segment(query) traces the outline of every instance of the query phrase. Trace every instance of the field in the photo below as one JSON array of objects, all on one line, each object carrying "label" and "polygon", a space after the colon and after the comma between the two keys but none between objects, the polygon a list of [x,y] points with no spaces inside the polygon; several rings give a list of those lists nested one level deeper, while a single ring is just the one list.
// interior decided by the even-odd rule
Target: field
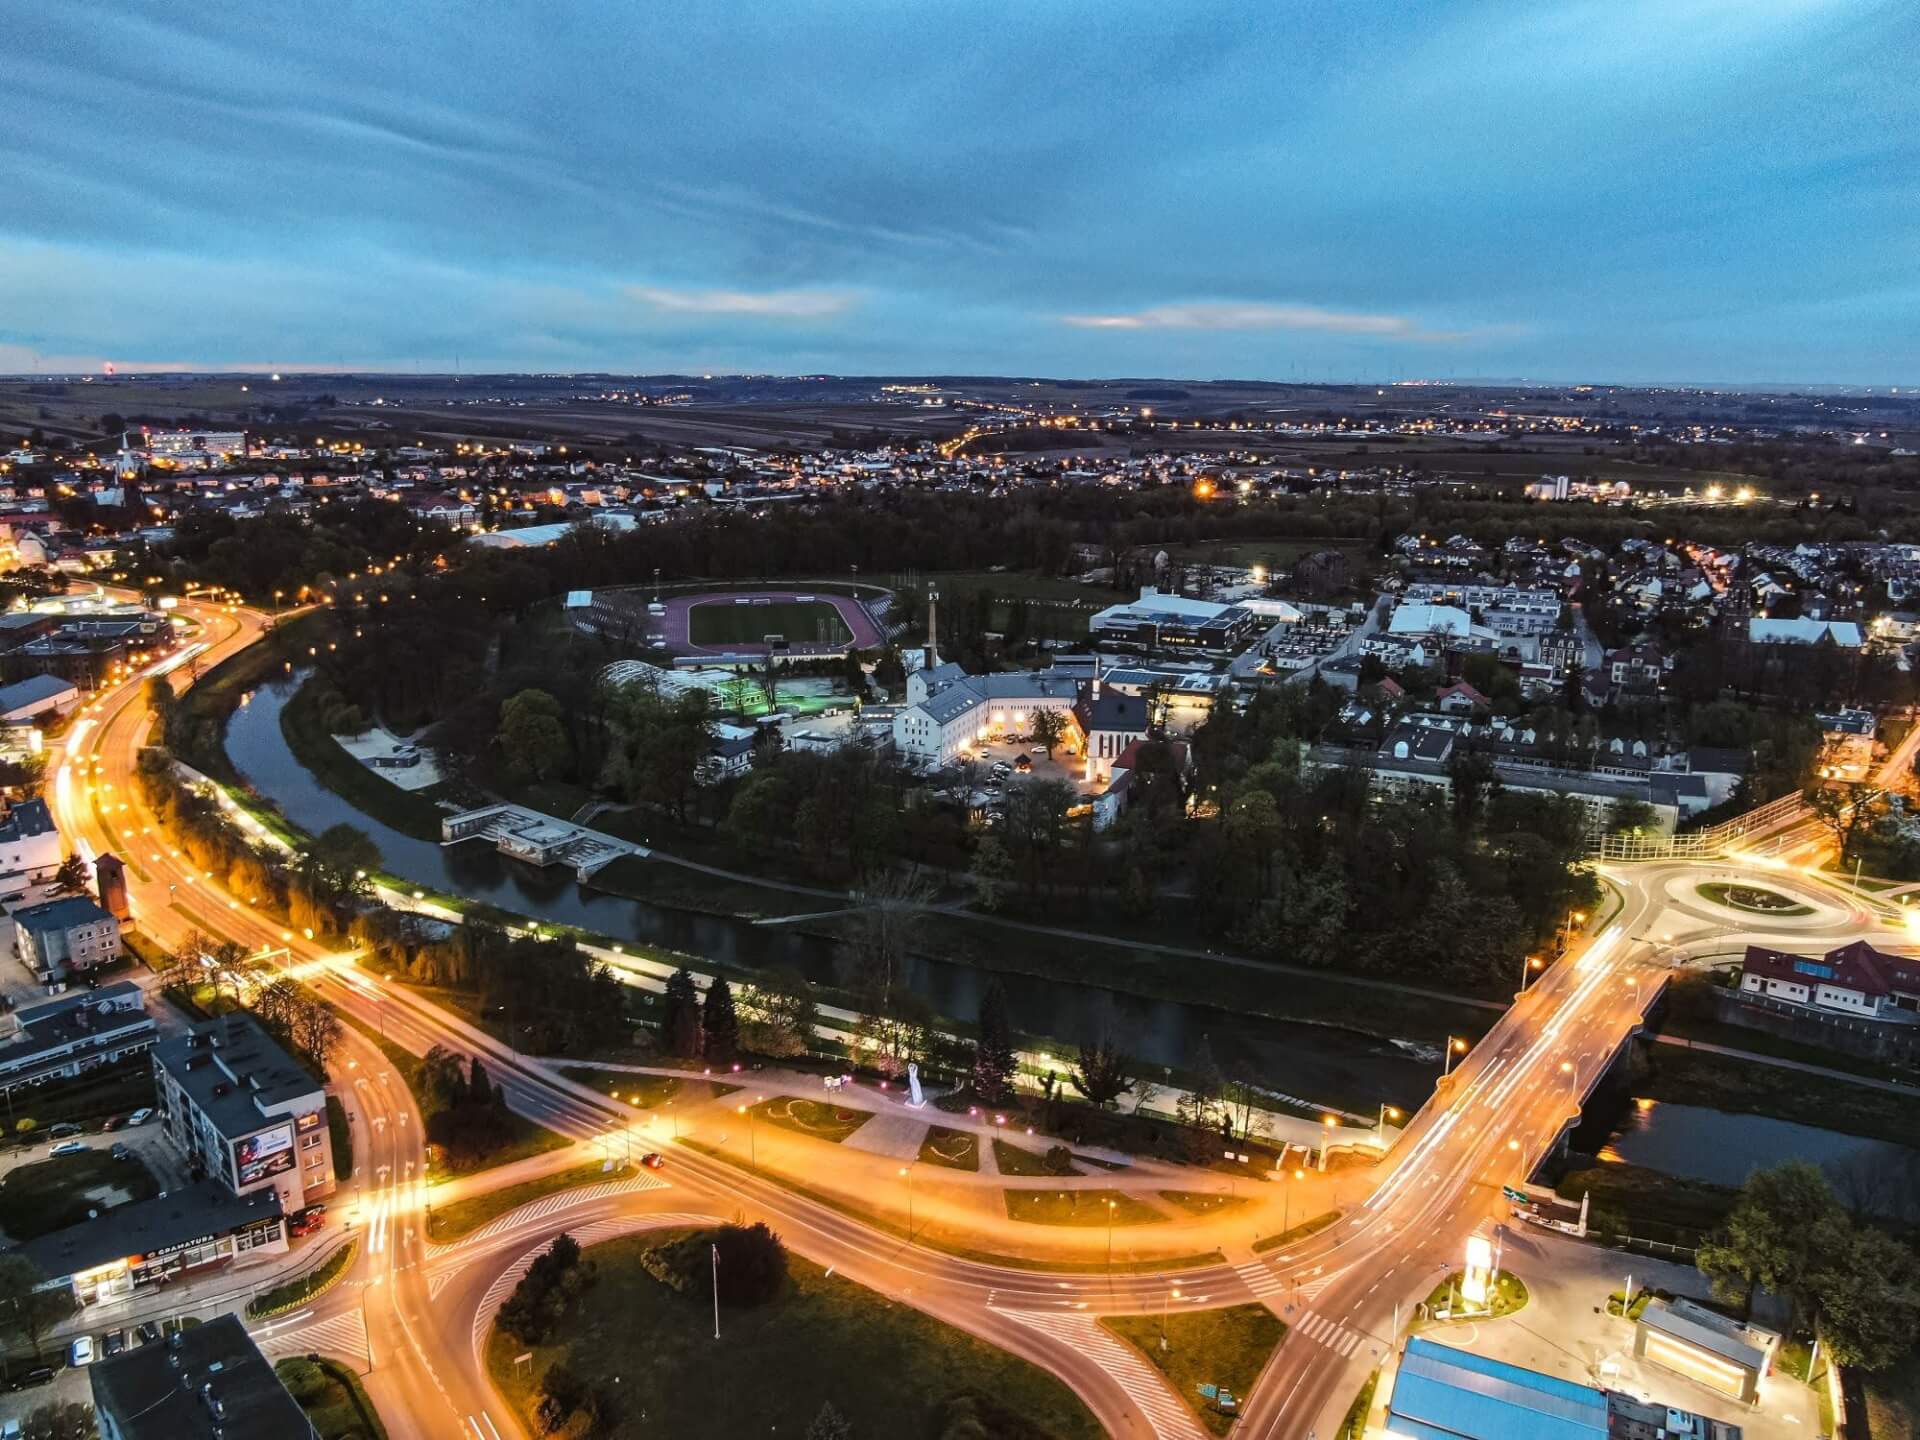
[{"label": "field", "polygon": [[531,1369],[512,1365],[523,1345],[496,1331],[489,1340],[486,1357],[493,1380],[521,1416],[529,1415],[540,1378],[560,1360],[589,1383],[616,1386],[623,1404],[612,1437],[801,1435],[827,1402],[845,1417],[854,1436],[991,1435],[1011,1440],[1092,1440],[1101,1429],[1064,1384],[1036,1367],[895,1301],[792,1257],[786,1289],[765,1306],[721,1311],[721,1340],[714,1341],[708,1299],[675,1293],[642,1269],[641,1257],[677,1232],[658,1232],[592,1247],[598,1278],[561,1321],[551,1342],[534,1347]]},{"label": "field", "polygon": [[838,645],[851,640],[851,633],[832,604],[824,601],[799,601],[781,600],[749,605],[724,600],[696,603],[690,608],[688,626],[691,643],[705,647],[730,647],[762,644],[768,635],[780,635],[791,643]]},{"label": "field", "polygon": [[1233,1428],[1233,1417],[1218,1412],[1199,1393],[1200,1384],[1224,1387],[1244,1402],[1288,1327],[1261,1304],[1251,1303],[1225,1308],[1102,1317],[1100,1325],[1134,1347],[1162,1372],[1211,1433],[1224,1436]]}]

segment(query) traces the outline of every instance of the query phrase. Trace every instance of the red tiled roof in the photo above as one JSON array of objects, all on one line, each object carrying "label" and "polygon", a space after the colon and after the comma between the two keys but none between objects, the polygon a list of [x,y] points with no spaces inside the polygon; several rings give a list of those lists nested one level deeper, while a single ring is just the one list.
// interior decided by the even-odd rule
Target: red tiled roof
[{"label": "red tiled roof", "polygon": [[[1903,993],[1920,993],[1920,960],[1878,951],[1864,940],[1832,950],[1815,962],[1787,952],[1752,946],[1747,949],[1742,972],[1756,974],[1764,978],[1806,984],[1822,983],[1881,999],[1897,988]],[[1797,963],[1818,965],[1832,972],[1829,976],[1795,968]]]}]

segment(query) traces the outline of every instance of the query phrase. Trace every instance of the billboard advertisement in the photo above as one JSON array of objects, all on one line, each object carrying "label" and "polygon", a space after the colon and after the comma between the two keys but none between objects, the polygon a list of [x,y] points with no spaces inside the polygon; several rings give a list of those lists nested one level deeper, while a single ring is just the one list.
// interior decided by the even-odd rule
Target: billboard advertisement
[{"label": "billboard advertisement", "polygon": [[292,1125],[281,1125],[238,1142],[234,1148],[238,1188],[244,1188],[270,1176],[294,1169],[295,1161]]}]

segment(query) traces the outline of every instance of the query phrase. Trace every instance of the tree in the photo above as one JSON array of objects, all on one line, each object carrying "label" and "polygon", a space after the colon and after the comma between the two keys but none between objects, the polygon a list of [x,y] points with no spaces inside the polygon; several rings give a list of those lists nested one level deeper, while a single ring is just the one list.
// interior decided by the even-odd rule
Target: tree
[{"label": "tree", "polygon": [[324,1078],[332,1056],[344,1031],[342,1023],[331,1007],[311,996],[303,995],[293,1014],[291,1038],[294,1047],[310,1064],[318,1076]]},{"label": "tree", "polygon": [[717,1270],[718,1295],[722,1304],[733,1306],[757,1305],[773,1298],[785,1283],[788,1270],[788,1256],[783,1242],[763,1221],[747,1226],[728,1224],[711,1233],[707,1242],[718,1249]]},{"label": "tree", "polygon": [[1001,903],[1003,887],[1013,872],[1013,862],[1005,847],[995,835],[987,834],[976,846],[969,873],[974,885],[976,901],[982,909],[990,912],[998,909]]},{"label": "tree", "polygon": [[528,687],[502,702],[494,741],[501,754],[507,774],[517,781],[549,779],[564,772],[571,763],[571,747],[559,702],[547,691]]},{"label": "tree", "polygon": [[757,983],[742,986],[735,1000],[741,1018],[740,1045],[749,1052],[776,1058],[790,1058],[806,1054],[811,1047],[816,1019],[816,1007],[804,977],[788,966],[763,973]]},{"label": "tree", "polygon": [[99,1440],[99,1431],[93,1406],[77,1401],[54,1401],[37,1406],[24,1417],[19,1434],[22,1440]]},{"label": "tree", "polygon": [[709,984],[702,1004],[700,1017],[704,1053],[709,1059],[722,1062],[731,1061],[738,1047],[739,1022],[731,986],[724,976],[716,976]]},{"label": "tree", "polygon": [[0,1327],[28,1342],[36,1361],[40,1358],[44,1339],[49,1332],[76,1312],[77,1302],[70,1288],[39,1289],[47,1277],[25,1256],[17,1252],[0,1256]]},{"label": "tree", "polygon": [[1090,1042],[1084,1039],[1079,1044],[1078,1062],[1069,1077],[1074,1086],[1091,1104],[1103,1109],[1112,1107],[1121,1096],[1134,1090],[1134,1078],[1131,1072],[1133,1063],[1110,1034],[1104,1032]]},{"label": "tree", "polygon": [[493,1104],[496,1098],[496,1093],[479,1057],[475,1055],[470,1062],[467,1083],[467,1100],[473,1104]]},{"label": "tree", "polygon": [[310,869],[334,898],[367,893],[370,887],[368,877],[380,867],[382,860],[381,852],[367,833],[350,824],[342,822],[329,827],[311,841],[306,852]]},{"label": "tree", "polygon": [[85,895],[91,890],[92,875],[86,862],[78,853],[69,853],[59,866],[52,880],[52,892],[57,895]]},{"label": "tree", "polygon": [[1176,1117],[1182,1125],[1188,1127],[1190,1147],[1198,1154],[1209,1148],[1210,1132],[1219,1132],[1226,1122],[1225,1078],[1214,1058],[1208,1038],[1204,1034],[1191,1064],[1192,1076],[1189,1086],[1176,1103]]},{"label": "tree", "polygon": [[1828,1343],[1834,1361],[1870,1371],[1888,1368],[1909,1355],[1920,1332],[1920,1265],[1911,1249],[1879,1229],[1863,1224],[1847,1226],[1844,1237],[1826,1248],[1818,1260],[1814,1283],[1819,1297],[1819,1335]]},{"label": "tree", "polygon": [[1056,748],[1063,741],[1066,730],[1066,722],[1063,713],[1049,707],[1040,707],[1030,717],[1029,727],[1033,743],[1044,748],[1049,759],[1053,759]]},{"label": "tree", "polygon": [[853,1431],[850,1422],[827,1400],[805,1430],[804,1440],[853,1440]]},{"label": "tree", "polygon": [[1796,1319],[1814,1309],[1817,1298],[1815,1283],[1822,1250],[1837,1239],[1834,1226],[1846,1224],[1844,1215],[1821,1170],[1808,1161],[1792,1160],[1751,1174],[1724,1226],[1697,1253],[1697,1268],[1712,1281],[1715,1293],[1725,1299],[1745,1301],[1757,1286],[1789,1298]]},{"label": "tree", "polygon": [[665,989],[662,1028],[663,1040],[669,1052],[682,1058],[693,1058],[699,1055],[702,1035],[699,994],[691,973],[682,966],[670,976]]},{"label": "tree", "polygon": [[1001,1105],[1011,1098],[1016,1068],[1015,1053],[1004,988],[996,975],[990,979],[981,999],[972,1070],[972,1087],[978,1100],[985,1105]]}]

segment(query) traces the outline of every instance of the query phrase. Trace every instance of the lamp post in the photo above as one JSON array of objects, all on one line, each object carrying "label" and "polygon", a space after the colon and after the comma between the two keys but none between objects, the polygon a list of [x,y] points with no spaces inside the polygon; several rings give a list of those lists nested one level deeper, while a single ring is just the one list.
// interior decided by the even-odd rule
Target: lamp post
[{"label": "lamp post", "polygon": [[1579,1086],[1577,1068],[1573,1061],[1563,1061],[1559,1068],[1562,1073],[1571,1076],[1574,1090],[1577,1096]]},{"label": "lamp post", "polygon": [[1544,963],[1538,955],[1527,955],[1524,960],[1521,972],[1520,990],[1523,994],[1527,989],[1529,972],[1537,973],[1544,968]]},{"label": "lamp post", "polygon": [[910,1247],[913,1243],[915,1229],[912,1166],[902,1166],[896,1173],[906,1181],[907,1201],[909,1216],[909,1224],[908,1243]]},{"label": "lamp post", "polygon": [[1176,1286],[1170,1288],[1163,1297],[1163,1311],[1160,1341],[1160,1347],[1163,1352],[1168,1348],[1167,1328],[1168,1314],[1171,1298],[1181,1297],[1183,1292]]},{"label": "lamp post", "polygon": [[1443,1067],[1443,1080],[1450,1074],[1453,1057],[1457,1054],[1465,1054],[1469,1048],[1468,1042],[1463,1038],[1448,1036],[1445,1061]]},{"label": "lamp post", "polygon": [[747,1118],[750,1138],[750,1168],[757,1170],[757,1141],[754,1123],[753,1110],[744,1103],[736,1107],[737,1113]]},{"label": "lamp post", "polygon": [[1376,1127],[1379,1137],[1384,1145],[1384,1129],[1387,1119],[1391,1117],[1397,1120],[1402,1117],[1402,1112],[1396,1107],[1383,1103],[1381,1103],[1379,1119]]},{"label": "lamp post", "polygon": [[1112,1242],[1114,1217],[1118,1202],[1110,1198],[1106,1201],[1107,1217],[1107,1267],[1111,1275],[1112,1255]]}]

